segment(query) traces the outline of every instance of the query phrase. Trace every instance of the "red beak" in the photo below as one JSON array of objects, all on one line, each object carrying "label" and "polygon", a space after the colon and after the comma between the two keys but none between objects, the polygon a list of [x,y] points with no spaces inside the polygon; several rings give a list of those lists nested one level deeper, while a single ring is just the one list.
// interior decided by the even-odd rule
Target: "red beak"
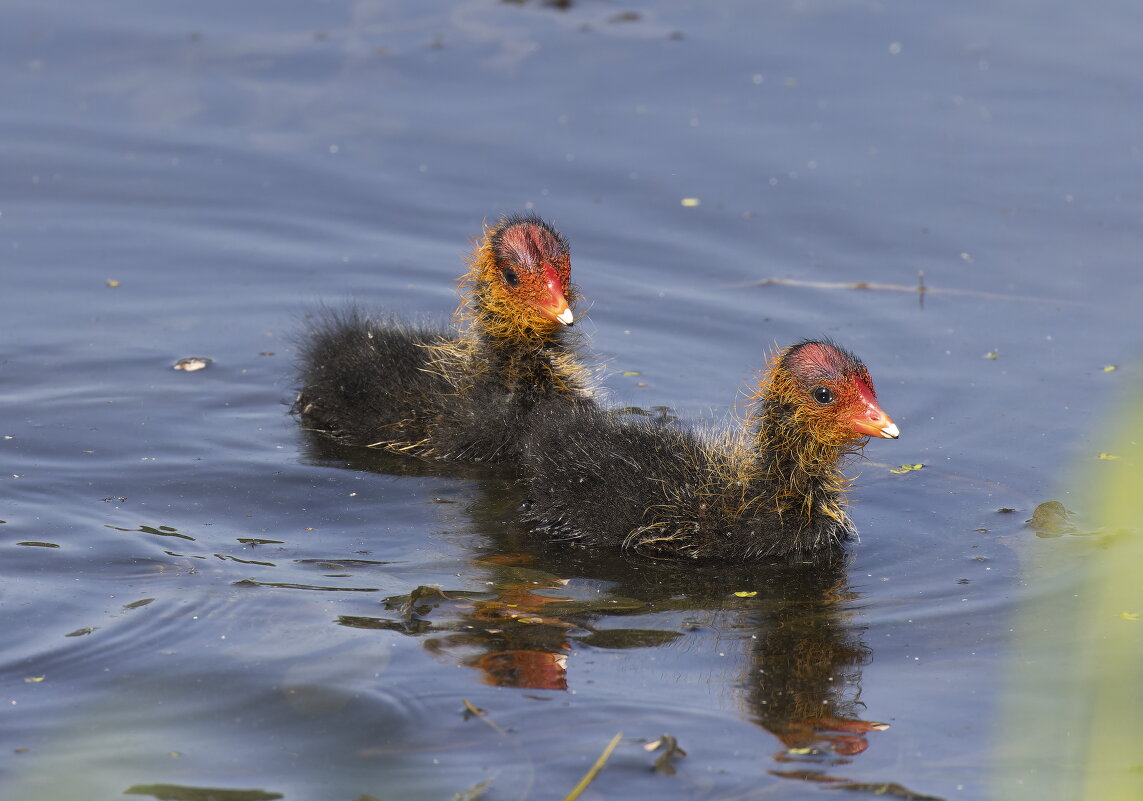
[{"label": "red beak", "polygon": [[574,324],[574,316],[565,296],[561,279],[550,265],[544,265],[544,297],[533,304],[542,313],[554,321],[567,326]]},{"label": "red beak", "polygon": [[879,406],[876,400],[866,387],[862,386],[860,391],[862,404],[861,410],[851,418],[851,424],[859,434],[891,439],[899,438],[899,430],[889,417]]},{"label": "red beak", "polygon": [[865,413],[853,418],[852,425],[860,434],[893,439],[899,438],[900,431],[892,421],[875,403],[872,408]]}]

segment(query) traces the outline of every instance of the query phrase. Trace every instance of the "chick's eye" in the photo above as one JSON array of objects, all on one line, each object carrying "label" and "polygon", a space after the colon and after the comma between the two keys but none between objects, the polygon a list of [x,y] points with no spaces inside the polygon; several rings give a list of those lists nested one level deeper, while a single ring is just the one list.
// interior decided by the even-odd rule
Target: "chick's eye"
[{"label": "chick's eye", "polygon": [[811,391],[813,398],[819,403],[823,405],[827,405],[833,402],[835,398],[833,394],[827,387],[820,386]]},{"label": "chick's eye", "polygon": [[512,288],[518,287],[520,283],[520,280],[517,274],[512,269],[508,268],[503,270],[503,277],[508,286]]}]

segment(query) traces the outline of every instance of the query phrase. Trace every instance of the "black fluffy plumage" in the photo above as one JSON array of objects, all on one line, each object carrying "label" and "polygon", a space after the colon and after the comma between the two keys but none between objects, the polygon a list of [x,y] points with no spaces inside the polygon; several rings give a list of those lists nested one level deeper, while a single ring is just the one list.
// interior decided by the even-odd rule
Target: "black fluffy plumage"
[{"label": "black fluffy plumage", "polygon": [[837,470],[842,457],[859,449],[871,432],[892,439],[898,431],[877,405],[865,367],[853,356],[830,343],[803,342],[774,358],[746,424],[735,431],[716,435],[641,418],[623,418],[598,410],[585,409],[550,415],[530,432],[524,448],[523,474],[529,500],[525,514],[537,530],[553,540],[567,539],[592,547],[623,547],[649,556],[737,561],[769,557],[806,558],[843,542],[852,530],[844,509],[844,479]]},{"label": "black fluffy plumage", "polygon": [[586,371],[577,359],[574,334],[568,330],[574,298],[566,240],[537,216],[512,216],[487,230],[461,283],[466,294],[453,329],[410,324],[392,316],[373,318],[356,309],[322,313],[307,333],[301,347],[300,393],[294,409],[306,426],[349,444],[383,449],[423,458],[470,462],[505,463],[518,457],[523,434],[538,403],[549,413],[594,405]]}]

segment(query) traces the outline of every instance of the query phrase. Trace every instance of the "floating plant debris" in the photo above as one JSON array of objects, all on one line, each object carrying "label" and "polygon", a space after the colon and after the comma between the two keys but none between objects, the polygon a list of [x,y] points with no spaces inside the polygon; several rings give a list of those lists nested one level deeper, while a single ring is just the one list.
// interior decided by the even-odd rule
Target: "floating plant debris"
[{"label": "floating plant debris", "polygon": [[504,730],[488,717],[485,709],[477,707],[466,699],[462,699],[465,708],[464,715],[464,719],[467,720],[474,717],[479,719],[495,731],[502,736],[508,735]]},{"label": "floating plant debris", "polygon": [[1076,531],[1069,519],[1073,513],[1060,502],[1055,500],[1041,503],[1035,508],[1031,517],[1026,521],[1040,536],[1057,536]]},{"label": "floating plant debris", "polygon": [[202,370],[209,366],[214,360],[206,357],[188,357],[177,360],[172,366],[172,369],[180,371],[191,372]]},{"label": "floating plant debris", "polygon": [[677,740],[673,735],[665,734],[658,739],[644,745],[644,750],[650,752],[659,750],[663,751],[654,762],[653,771],[665,775],[676,775],[674,761],[687,755],[686,751],[679,747]]}]

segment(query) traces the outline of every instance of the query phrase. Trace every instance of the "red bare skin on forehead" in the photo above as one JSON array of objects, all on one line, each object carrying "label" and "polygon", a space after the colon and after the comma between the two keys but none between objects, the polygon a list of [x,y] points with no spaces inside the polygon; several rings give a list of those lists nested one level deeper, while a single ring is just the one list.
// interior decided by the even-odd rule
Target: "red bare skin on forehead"
[{"label": "red bare skin on forehead", "polygon": [[844,362],[837,350],[823,343],[809,343],[799,348],[794,352],[790,354],[791,366],[795,368],[796,372],[809,372],[826,371],[836,373]]},{"label": "red bare skin on forehead", "polygon": [[865,404],[876,404],[876,394],[867,370],[859,360],[848,352],[829,343],[816,341],[801,344],[790,351],[785,358],[785,366],[800,383],[807,384],[819,382],[832,383],[843,382],[847,392],[851,392]]},{"label": "red bare skin on forehead", "polygon": [[569,265],[568,252],[554,235],[543,227],[532,223],[517,223],[504,229],[496,238],[496,256],[499,261],[516,263],[526,268],[535,269],[546,263],[555,268],[565,281]]},{"label": "red bare skin on forehead", "polygon": [[804,380],[836,380],[850,373],[860,376],[864,371],[860,364],[838,348],[823,342],[809,342],[795,348],[786,356],[786,366],[797,377]]}]

